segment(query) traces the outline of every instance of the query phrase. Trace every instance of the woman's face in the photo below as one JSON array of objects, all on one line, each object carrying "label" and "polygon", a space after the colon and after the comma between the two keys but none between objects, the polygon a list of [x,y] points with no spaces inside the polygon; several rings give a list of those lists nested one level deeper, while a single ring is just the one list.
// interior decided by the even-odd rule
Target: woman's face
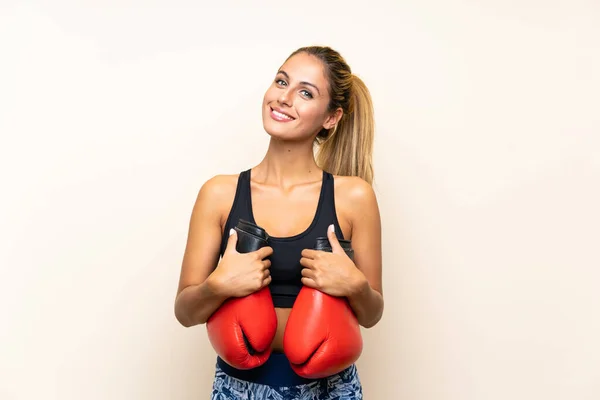
[{"label": "woman's face", "polygon": [[323,128],[330,129],[336,123],[328,111],[330,97],[328,91],[328,83],[324,74],[322,62],[315,57],[304,53],[299,53],[290,58],[278,71],[273,82],[264,95],[262,116],[264,129],[269,135],[284,140],[305,140],[313,137]]}]

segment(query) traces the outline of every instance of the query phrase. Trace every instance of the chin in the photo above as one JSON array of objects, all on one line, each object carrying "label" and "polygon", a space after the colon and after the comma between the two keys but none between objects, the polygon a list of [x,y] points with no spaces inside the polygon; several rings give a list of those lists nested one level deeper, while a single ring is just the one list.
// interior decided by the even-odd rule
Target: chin
[{"label": "chin", "polygon": [[293,140],[295,136],[299,136],[295,133],[295,129],[291,126],[285,126],[291,123],[282,123],[275,121],[268,114],[263,116],[263,127],[266,133],[270,136],[278,139]]},{"label": "chin", "polygon": [[292,140],[296,139],[294,133],[287,129],[280,127],[274,127],[268,123],[264,123],[263,127],[266,133],[273,138],[283,140]]},{"label": "chin", "polygon": [[280,122],[272,118],[270,114],[271,110],[270,106],[266,105],[263,115],[263,128],[268,135],[276,139],[290,141],[302,141],[307,139],[311,136],[310,133],[304,132],[302,128],[297,125],[297,120],[289,122]]}]

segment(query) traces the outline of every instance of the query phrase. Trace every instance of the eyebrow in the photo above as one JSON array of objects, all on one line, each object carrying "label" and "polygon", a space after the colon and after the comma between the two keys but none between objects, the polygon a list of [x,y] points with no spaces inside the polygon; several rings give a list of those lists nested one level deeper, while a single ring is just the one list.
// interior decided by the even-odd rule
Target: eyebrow
[{"label": "eyebrow", "polygon": [[[300,84],[310,86],[316,89],[320,96],[320,92],[317,86],[309,82],[303,81],[301,81]],[[283,75],[288,79],[290,79],[288,74],[284,71],[283,70],[279,70],[278,73]]]}]

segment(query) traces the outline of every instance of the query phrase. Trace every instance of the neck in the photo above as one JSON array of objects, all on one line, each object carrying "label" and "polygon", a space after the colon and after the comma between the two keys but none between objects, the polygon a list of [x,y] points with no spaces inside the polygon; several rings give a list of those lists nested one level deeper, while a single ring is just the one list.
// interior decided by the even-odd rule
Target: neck
[{"label": "neck", "polygon": [[317,165],[314,158],[312,142],[308,143],[304,142],[289,142],[271,138],[267,152],[262,161],[254,168],[253,175],[259,181],[264,183],[285,186],[315,181],[321,179],[322,171]]}]

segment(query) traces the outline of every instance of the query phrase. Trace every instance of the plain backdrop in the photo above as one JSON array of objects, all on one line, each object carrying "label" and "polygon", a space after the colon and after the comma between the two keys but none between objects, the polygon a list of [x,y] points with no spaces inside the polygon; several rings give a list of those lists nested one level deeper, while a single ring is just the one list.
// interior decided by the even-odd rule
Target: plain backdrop
[{"label": "plain backdrop", "polygon": [[385,316],[378,325],[364,332],[365,349],[358,363],[366,400],[597,400],[600,396],[600,4],[596,0],[542,1],[320,1],[284,2],[128,0],[80,1],[0,1],[0,400],[42,399],[53,400],[208,399],[216,360],[203,325],[185,329],[174,319],[173,304],[192,206],[201,184],[215,174],[238,172],[261,161],[269,141],[261,121],[261,98],[285,58],[299,46],[319,44],[337,48],[372,91],[376,111],[375,184],[383,222]]}]

